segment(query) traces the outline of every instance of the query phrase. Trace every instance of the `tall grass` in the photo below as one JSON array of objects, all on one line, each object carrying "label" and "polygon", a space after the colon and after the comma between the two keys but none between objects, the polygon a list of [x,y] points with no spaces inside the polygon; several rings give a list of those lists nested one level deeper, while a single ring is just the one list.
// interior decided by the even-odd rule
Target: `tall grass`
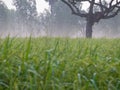
[{"label": "tall grass", "polygon": [[0,39],[0,90],[120,90],[120,39],[80,39],[58,38],[46,38],[48,37],[40,38],[12,38],[8,37],[4,39]]}]

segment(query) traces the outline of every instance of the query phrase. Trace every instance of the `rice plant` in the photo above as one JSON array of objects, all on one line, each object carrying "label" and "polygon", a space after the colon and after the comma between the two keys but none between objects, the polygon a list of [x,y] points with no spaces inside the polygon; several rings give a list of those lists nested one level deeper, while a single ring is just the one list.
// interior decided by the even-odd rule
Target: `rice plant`
[{"label": "rice plant", "polygon": [[33,37],[27,38],[10,38],[9,36],[4,39],[0,39],[0,90],[120,90],[120,39],[82,39],[76,38],[78,39],[62,38],[50,38],[46,37],[34,38]]}]

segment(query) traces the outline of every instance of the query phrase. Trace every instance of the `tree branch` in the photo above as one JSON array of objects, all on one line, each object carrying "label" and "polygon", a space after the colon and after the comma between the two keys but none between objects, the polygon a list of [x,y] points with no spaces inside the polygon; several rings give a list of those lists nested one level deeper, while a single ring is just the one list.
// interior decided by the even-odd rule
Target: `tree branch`
[{"label": "tree branch", "polygon": [[[120,11],[120,0],[110,0],[110,2],[108,2],[104,0],[99,0],[98,2],[94,2],[97,0],[60,0],[64,3],[71,9],[72,13],[73,14],[74,14],[81,17],[90,18],[90,17],[95,20],[92,21],[97,22],[101,19],[106,19],[111,18],[117,15]],[[84,13],[86,12],[82,13],[84,12],[79,8],[80,4],[80,3],[87,2],[85,1],[89,2],[90,6],[89,8],[89,12],[87,13],[88,12]],[[100,9],[95,11],[95,10],[92,9],[96,6],[100,8]]]},{"label": "tree branch", "polygon": [[63,2],[71,9],[72,13],[73,14],[74,14],[81,17],[86,17],[87,16],[84,12],[83,14],[81,10],[79,10],[79,9],[76,5],[76,3],[75,2],[71,2],[75,0],[60,0]]}]

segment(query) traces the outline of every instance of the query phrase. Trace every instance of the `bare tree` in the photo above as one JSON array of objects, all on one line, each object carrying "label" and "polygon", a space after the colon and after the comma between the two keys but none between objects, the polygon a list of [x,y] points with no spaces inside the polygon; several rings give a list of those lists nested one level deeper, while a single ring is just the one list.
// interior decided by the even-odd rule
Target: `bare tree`
[{"label": "bare tree", "polygon": [[[92,38],[92,28],[95,23],[100,21],[102,19],[108,19],[116,16],[120,11],[120,0],[60,0],[67,5],[71,9],[72,13],[72,14],[82,17],[86,18],[86,37],[88,38]],[[85,3],[89,6],[88,9],[89,10],[84,10],[83,7],[85,4]]]}]

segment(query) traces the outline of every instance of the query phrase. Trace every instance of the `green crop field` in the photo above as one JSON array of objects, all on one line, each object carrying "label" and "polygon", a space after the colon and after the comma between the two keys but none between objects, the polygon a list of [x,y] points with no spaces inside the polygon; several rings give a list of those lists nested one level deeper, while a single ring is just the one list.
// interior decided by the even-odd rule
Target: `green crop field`
[{"label": "green crop field", "polygon": [[0,39],[0,90],[120,90],[120,39],[81,39],[59,38],[49,38],[45,37],[41,38],[10,38],[8,37],[4,39]]}]

